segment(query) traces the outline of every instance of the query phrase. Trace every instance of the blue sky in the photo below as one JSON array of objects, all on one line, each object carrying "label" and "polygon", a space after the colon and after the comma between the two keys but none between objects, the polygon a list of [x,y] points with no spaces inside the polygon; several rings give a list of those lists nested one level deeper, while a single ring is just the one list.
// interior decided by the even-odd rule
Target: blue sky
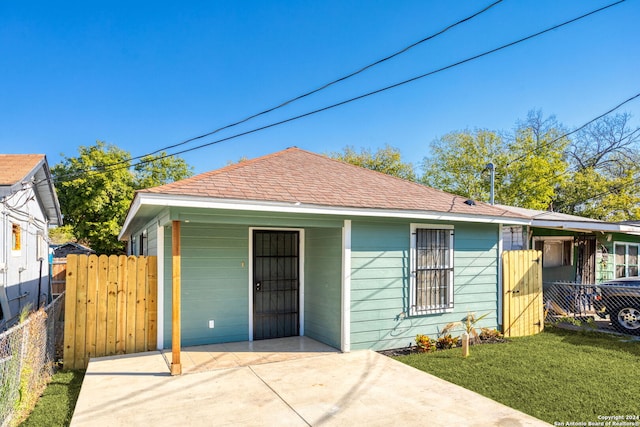
[{"label": "blue sky", "polygon": [[[324,1],[58,2],[6,0],[0,3],[0,153],[45,153],[53,166],[65,156],[76,156],[77,147],[103,140],[139,155],[203,134],[290,99],[405,47],[482,8],[492,1]],[[217,168],[244,156],[251,158],[294,146],[321,153],[341,150],[347,145],[374,150],[387,144],[399,148],[405,160],[420,165],[432,140],[452,131],[479,128],[509,130],[532,109],[539,109],[571,128],[580,125],[640,91],[640,1],[629,1],[543,36],[405,86],[310,117],[183,155],[198,173]],[[613,1],[506,0],[484,14],[384,64],[318,94],[230,130],[182,147],[187,148],[320,108],[450,64],[520,38],[605,5]],[[633,114],[635,126],[640,122],[640,98],[619,110]]]}]

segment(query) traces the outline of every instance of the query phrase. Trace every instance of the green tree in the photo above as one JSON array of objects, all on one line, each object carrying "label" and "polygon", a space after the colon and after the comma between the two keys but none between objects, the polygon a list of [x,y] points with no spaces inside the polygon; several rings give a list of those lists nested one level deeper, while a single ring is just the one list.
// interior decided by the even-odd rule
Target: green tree
[{"label": "green tree", "polygon": [[487,165],[492,162],[498,172],[503,172],[506,166],[507,158],[505,153],[506,149],[504,140],[498,133],[487,130],[480,130],[452,132],[430,143],[430,156],[424,159],[422,166],[424,173],[421,180],[426,185],[475,200],[488,201],[490,193],[490,183]]},{"label": "green tree", "polygon": [[66,225],[56,227],[49,230],[49,236],[51,243],[56,244],[63,244],[70,241],[75,241],[76,239],[73,234],[73,230],[70,225]]},{"label": "green tree", "polygon": [[500,200],[505,204],[533,209],[546,210],[551,206],[556,196],[558,187],[565,181],[568,164],[565,160],[565,151],[570,141],[564,136],[567,132],[557,121],[554,115],[545,119],[540,110],[529,112],[526,120],[518,122],[513,137],[506,147],[509,154],[509,160],[506,167],[505,176],[500,183]]},{"label": "green tree", "polygon": [[495,201],[499,203],[535,209],[546,209],[551,203],[555,195],[555,189],[561,180],[567,165],[564,159],[564,150],[569,140],[561,137],[564,132],[553,116],[545,119],[539,111],[529,112],[526,120],[518,123],[513,134],[505,134],[496,131],[484,130],[467,131],[450,133],[430,143],[430,155],[424,159],[422,182],[436,188],[476,200],[488,202],[490,193],[490,176],[486,165],[493,163],[495,170]]},{"label": "green tree", "polygon": [[[63,161],[53,167],[52,172],[66,226],[70,226],[74,236],[80,241],[85,242],[98,253],[119,253],[124,249],[123,243],[118,241],[117,237],[134,194],[135,190],[152,185],[158,185],[191,176],[191,170],[182,159],[163,158],[156,160],[148,157],[145,163],[139,162],[135,167],[131,167],[131,156],[127,151],[98,140],[95,145],[78,147],[78,157],[65,157]],[[166,155],[162,153],[155,158]]]},{"label": "green tree", "polygon": [[611,221],[640,219],[640,127],[631,126],[631,116],[625,112],[604,117],[586,127],[576,134],[567,151],[572,173],[564,184],[560,186],[556,206],[562,212]]},{"label": "green tree", "polygon": [[343,152],[333,152],[329,154],[329,157],[369,169],[397,177],[403,179],[413,181],[417,180],[412,163],[403,162],[399,150],[388,145],[380,149],[373,153],[368,149],[362,149],[358,153],[353,147],[349,146],[344,148]]},{"label": "green tree", "polygon": [[193,174],[193,168],[187,164],[185,160],[181,158],[173,156],[168,156],[163,151],[157,156],[144,156],[134,167],[134,186],[136,190],[149,188],[162,185],[188,177]]}]

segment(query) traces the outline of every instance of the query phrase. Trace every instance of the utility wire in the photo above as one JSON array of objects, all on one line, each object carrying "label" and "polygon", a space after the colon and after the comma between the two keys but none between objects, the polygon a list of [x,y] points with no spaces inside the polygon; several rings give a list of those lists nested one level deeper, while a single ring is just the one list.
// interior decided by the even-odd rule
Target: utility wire
[{"label": "utility wire", "polygon": [[[598,120],[610,114],[630,102],[640,97],[640,93],[637,93],[604,113],[590,120],[572,131],[568,132],[557,138],[546,143],[541,146],[553,144],[559,140],[579,131]],[[569,168],[567,170],[546,178],[536,183],[531,189],[534,190],[542,186],[563,176],[579,171],[579,167],[575,169]],[[532,152],[520,156],[506,164],[507,166],[511,165],[515,162],[524,159],[527,155],[532,153]],[[589,198],[578,202],[583,202],[600,196],[593,196]],[[640,128],[633,131],[629,136],[633,135],[640,130]],[[607,192],[602,195],[608,194]]]},{"label": "utility wire", "polygon": [[449,30],[466,22],[480,15],[502,2],[504,0],[498,0],[469,16],[449,25],[441,30],[433,34],[423,38],[387,56],[348,74],[327,83],[317,88],[283,102],[277,105],[232,123],[218,128],[210,132],[190,138],[181,142],[161,148],[149,153],[133,157],[129,159],[111,164],[98,167],[91,170],[101,170],[101,169],[122,164],[156,154],[160,152],[172,149],[186,144],[212,135],[247,122],[261,116],[282,108],[290,104],[312,95],[357,75],[362,73],[367,70],[392,59],[404,53],[417,46],[445,33]]},{"label": "utility wire", "polygon": [[527,152],[517,157],[506,164],[507,167],[514,163],[525,158],[529,155],[534,154],[536,150],[549,146],[560,140],[578,132],[594,122],[600,119],[639,97],[640,97],[640,92],[622,102],[617,105],[606,112],[598,116],[579,127],[556,138],[550,141],[544,143],[540,145],[534,149]]},{"label": "utility wire", "polygon": [[[77,175],[90,172],[97,173],[101,173],[124,168],[129,168],[200,149],[223,142],[251,134],[287,123],[322,112],[344,105],[399,87],[472,61],[497,52],[529,40],[588,17],[625,2],[627,0],[620,0],[561,23],[493,49],[484,52],[446,66],[361,95],[346,100],[286,119],[213,141],[169,154],[167,154],[138,162],[133,165],[127,164],[122,165],[116,164],[105,166],[103,170],[99,171],[78,171]],[[74,179],[76,173],[67,177],[63,177],[57,182]]]},{"label": "utility wire", "polygon": [[[521,43],[580,20],[607,9],[625,2],[627,0],[620,0],[564,22],[498,47],[446,66],[370,92],[318,109],[250,130],[193,147],[155,158],[157,160],[175,155],[182,154],[250,134],[264,130],[335,108],[352,102],[378,94],[453,68]],[[135,165],[143,164],[146,162],[139,162]],[[634,98],[640,96],[638,93]]]}]

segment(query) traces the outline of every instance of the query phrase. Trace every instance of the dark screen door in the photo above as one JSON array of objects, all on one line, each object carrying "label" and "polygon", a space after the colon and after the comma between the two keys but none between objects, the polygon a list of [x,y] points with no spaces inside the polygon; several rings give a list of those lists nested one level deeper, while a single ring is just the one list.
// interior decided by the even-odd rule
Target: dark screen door
[{"label": "dark screen door", "polygon": [[299,335],[299,231],[278,231],[256,230],[253,233],[253,264],[253,280],[254,340],[295,336]]}]

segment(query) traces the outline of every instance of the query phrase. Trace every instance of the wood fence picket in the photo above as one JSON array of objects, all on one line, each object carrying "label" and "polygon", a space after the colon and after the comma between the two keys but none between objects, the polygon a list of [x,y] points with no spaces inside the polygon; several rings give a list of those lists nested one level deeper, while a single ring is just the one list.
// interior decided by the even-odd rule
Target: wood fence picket
[{"label": "wood fence picket", "polygon": [[63,360],[65,369],[85,369],[90,358],[155,350],[157,342],[157,308],[156,304],[157,282],[157,257],[74,255],[69,255],[67,259],[64,351]]}]

